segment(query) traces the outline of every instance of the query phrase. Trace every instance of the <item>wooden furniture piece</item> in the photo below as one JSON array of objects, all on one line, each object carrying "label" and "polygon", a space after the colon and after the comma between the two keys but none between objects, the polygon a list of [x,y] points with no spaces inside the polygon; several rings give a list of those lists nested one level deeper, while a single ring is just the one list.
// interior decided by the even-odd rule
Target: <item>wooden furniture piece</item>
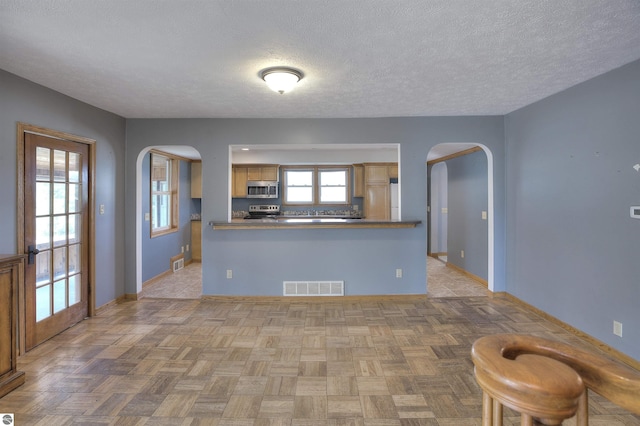
[{"label": "wooden furniture piece", "polygon": [[353,164],[354,176],[354,186],[353,197],[364,197],[365,190],[364,189],[365,185],[364,184],[364,164]]},{"label": "wooden furniture piece", "polygon": [[197,262],[201,262],[202,258],[201,249],[201,221],[197,220],[193,220],[191,223],[191,247],[192,261]]},{"label": "wooden furniture piece", "polygon": [[24,272],[24,255],[0,255],[0,398],[24,383],[25,379],[24,372],[17,371],[17,322],[18,288],[23,286]]},{"label": "wooden furniture piece", "polygon": [[202,163],[199,161],[193,161],[191,164],[191,198],[202,198]]},{"label": "wooden furniture piece", "polygon": [[[539,395],[521,393],[524,388],[534,391],[541,377],[553,376],[564,377],[563,382],[569,379],[566,369],[567,367],[578,375],[585,389],[579,396],[576,417],[576,426],[584,426],[588,425],[588,389],[592,390],[616,404],[636,414],[640,414],[640,372],[600,355],[575,348],[566,344],[532,336],[505,334],[482,337],[473,343],[472,358],[477,381],[484,391],[483,402],[483,425],[501,425],[501,403],[523,413],[522,425],[534,424],[532,419],[526,418],[530,413],[519,410],[531,403],[537,403]],[[580,387],[575,384],[567,387],[565,382],[563,386],[553,385],[551,390],[555,393],[564,393],[559,399],[549,399],[542,395],[542,403],[549,404],[546,410],[556,412],[558,420],[561,416],[562,405],[571,406],[572,392],[576,393]],[[554,362],[545,368],[540,358]],[[518,361],[520,370],[514,372],[509,367],[514,367]],[[562,424],[558,423],[544,423],[545,419],[537,419],[538,424]],[[549,384],[544,384],[543,391],[549,390]],[[534,373],[533,377],[527,378],[528,372]]]},{"label": "wooden furniture piece", "polygon": [[387,221],[391,219],[390,180],[392,174],[397,175],[397,163],[364,163],[365,182],[364,195],[364,215],[366,219]]}]

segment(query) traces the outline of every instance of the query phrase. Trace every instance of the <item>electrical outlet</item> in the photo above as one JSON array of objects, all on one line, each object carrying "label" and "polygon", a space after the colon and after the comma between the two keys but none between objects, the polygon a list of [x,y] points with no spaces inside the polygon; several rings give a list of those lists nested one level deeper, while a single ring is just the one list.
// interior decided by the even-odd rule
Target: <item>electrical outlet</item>
[{"label": "electrical outlet", "polygon": [[483,211],[482,210],[481,215],[482,220],[487,220],[487,211]]},{"label": "electrical outlet", "polygon": [[100,204],[99,209],[99,213],[100,215],[104,215],[105,213],[105,206],[104,204]]},{"label": "electrical outlet", "polygon": [[402,278],[402,269],[396,269],[396,278]]},{"label": "electrical outlet", "polygon": [[461,250],[461,258],[464,258],[465,256],[464,250]]},{"label": "electrical outlet", "polygon": [[186,250],[188,253],[189,249],[189,244],[187,244],[186,246]]},{"label": "electrical outlet", "polygon": [[150,221],[150,215],[149,213],[145,213],[144,216],[144,220],[146,221]]},{"label": "electrical outlet", "polygon": [[184,253],[185,249],[185,247],[183,246],[181,246],[181,253]]},{"label": "electrical outlet", "polygon": [[226,274],[227,279],[232,279],[233,275],[233,273],[231,269],[227,269]]},{"label": "electrical outlet", "polygon": [[614,320],[613,323],[613,334],[618,335],[616,336],[622,337],[623,335],[623,324],[620,322]]}]

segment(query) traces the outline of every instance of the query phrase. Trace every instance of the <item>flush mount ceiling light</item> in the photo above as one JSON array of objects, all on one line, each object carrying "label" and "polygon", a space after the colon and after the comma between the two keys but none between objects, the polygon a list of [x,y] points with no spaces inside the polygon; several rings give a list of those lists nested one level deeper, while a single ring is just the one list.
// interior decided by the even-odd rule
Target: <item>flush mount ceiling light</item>
[{"label": "flush mount ceiling light", "polygon": [[272,68],[268,68],[260,72],[260,76],[266,83],[270,89],[281,94],[293,90],[296,84],[302,79],[303,75],[300,71],[291,68],[283,67],[276,67]]}]

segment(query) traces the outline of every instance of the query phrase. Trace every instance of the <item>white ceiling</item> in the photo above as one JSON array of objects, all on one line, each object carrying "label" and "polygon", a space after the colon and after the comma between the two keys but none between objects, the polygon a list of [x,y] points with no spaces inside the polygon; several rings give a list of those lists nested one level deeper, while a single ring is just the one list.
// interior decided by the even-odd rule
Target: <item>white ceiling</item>
[{"label": "white ceiling", "polygon": [[[1,0],[0,5],[0,68],[126,118],[239,117],[370,117],[504,114],[615,68],[640,58],[640,0],[283,0],[142,0],[120,1],[86,0]],[[283,96],[270,91],[257,75],[261,69],[284,64],[301,70],[306,74],[296,90]]]}]

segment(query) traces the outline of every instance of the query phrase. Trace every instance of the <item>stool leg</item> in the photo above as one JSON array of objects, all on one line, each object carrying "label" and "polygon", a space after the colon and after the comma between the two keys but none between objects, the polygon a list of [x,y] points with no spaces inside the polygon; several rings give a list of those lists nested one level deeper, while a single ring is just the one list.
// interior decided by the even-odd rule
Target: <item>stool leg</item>
[{"label": "stool leg", "polygon": [[493,425],[496,426],[502,426],[503,424],[503,407],[501,403],[497,400],[493,399]]},{"label": "stool leg", "polygon": [[588,390],[586,387],[579,400],[577,412],[576,417],[576,426],[588,426]]},{"label": "stool leg", "polygon": [[522,413],[524,414],[521,414],[521,426],[534,426],[533,419],[530,415],[526,414]]},{"label": "stool leg", "polygon": [[482,426],[492,426],[492,422],[493,412],[492,413],[493,405],[493,400],[491,396],[487,392],[483,392],[483,397],[482,420]]}]

